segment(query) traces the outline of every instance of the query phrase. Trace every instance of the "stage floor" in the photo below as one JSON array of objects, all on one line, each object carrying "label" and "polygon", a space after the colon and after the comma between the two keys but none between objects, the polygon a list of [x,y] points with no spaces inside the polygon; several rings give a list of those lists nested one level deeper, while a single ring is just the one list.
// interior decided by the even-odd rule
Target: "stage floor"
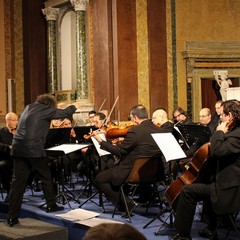
[{"label": "stage floor", "polygon": [[[62,198],[59,199],[59,204],[64,206],[64,211],[52,213],[46,213],[43,206],[42,208],[38,207],[45,203],[44,201],[42,192],[35,192],[28,188],[24,195],[20,219],[20,223],[22,218],[31,218],[68,228],[68,240],[80,240],[82,238],[89,227],[81,224],[81,221],[77,223],[74,221],[66,220],[56,215],[59,214],[68,213],[69,211],[79,209],[79,205],[87,198],[87,191],[83,191],[84,187],[82,179],[78,177],[74,176],[72,186],[65,185],[68,190],[64,192],[69,195],[74,195],[75,200],[78,200],[79,202],[70,199],[69,204],[63,204]],[[101,208],[98,204],[100,199],[97,194],[92,200],[83,205],[81,209],[84,209],[99,214],[98,218],[102,219],[118,221],[129,224],[133,226],[146,236],[147,239],[152,240],[159,239],[164,240],[168,240],[176,234],[175,229],[167,225],[163,225],[158,235],[156,237],[155,233],[159,228],[162,223],[158,218],[145,229],[142,227],[145,225],[159,213],[159,206],[151,206],[146,215],[146,208],[143,206],[138,206],[134,211],[134,215],[131,219],[131,223],[126,219],[122,218],[118,211],[112,219],[113,205],[108,201],[104,202],[105,212],[103,213]],[[201,205],[198,205],[192,229],[192,239],[196,239],[201,240],[197,233],[206,225],[200,222]],[[6,215],[8,208],[8,204],[4,203],[5,193],[3,193],[3,200],[0,195],[0,213],[1,221],[6,221]],[[219,233],[219,239],[224,239],[226,229],[221,229]],[[236,233],[231,232],[228,239],[237,239]],[[168,213],[161,215],[161,219],[164,221],[168,215]],[[237,221],[239,224],[240,218],[238,215]]]}]

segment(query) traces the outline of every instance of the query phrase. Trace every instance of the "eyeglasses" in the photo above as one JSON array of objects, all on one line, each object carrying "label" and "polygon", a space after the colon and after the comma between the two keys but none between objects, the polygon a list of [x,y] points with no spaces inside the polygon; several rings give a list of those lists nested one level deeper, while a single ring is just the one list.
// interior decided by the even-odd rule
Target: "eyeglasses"
[{"label": "eyeglasses", "polygon": [[210,115],[210,114],[206,115],[199,115],[199,118],[204,118]]},{"label": "eyeglasses", "polygon": [[17,119],[9,119],[9,121],[14,121],[15,122],[19,120]]},{"label": "eyeglasses", "polygon": [[181,115],[183,114],[180,113],[177,115],[173,117],[176,118],[180,116]]}]

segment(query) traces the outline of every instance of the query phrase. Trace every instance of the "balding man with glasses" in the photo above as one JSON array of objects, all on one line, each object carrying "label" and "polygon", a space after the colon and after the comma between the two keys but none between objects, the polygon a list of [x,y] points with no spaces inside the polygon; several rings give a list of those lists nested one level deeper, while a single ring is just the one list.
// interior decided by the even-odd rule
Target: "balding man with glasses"
[{"label": "balding man with glasses", "polygon": [[213,121],[212,120],[211,110],[208,108],[203,108],[200,110],[199,117],[199,124],[205,126],[209,127],[209,128],[211,132],[212,135],[215,131],[217,126],[217,123]]}]

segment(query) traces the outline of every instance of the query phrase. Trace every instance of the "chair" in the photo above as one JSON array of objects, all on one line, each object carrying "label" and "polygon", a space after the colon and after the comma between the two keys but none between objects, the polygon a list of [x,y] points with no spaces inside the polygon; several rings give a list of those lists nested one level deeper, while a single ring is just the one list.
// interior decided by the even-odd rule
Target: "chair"
[{"label": "chair", "polygon": [[235,222],[235,221],[237,217],[239,212],[237,212],[233,214],[229,214],[221,216],[218,217],[218,222],[216,227],[211,238],[213,240],[217,234],[218,229],[220,228],[222,223],[225,220],[223,219],[229,220],[230,225],[226,234],[226,237],[225,238],[226,240],[231,230],[231,226],[234,229],[239,239],[240,239],[240,231]]},{"label": "chair", "polygon": [[163,163],[160,155],[156,157],[140,157],[136,159],[134,163],[131,171],[128,177],[125,181],[120,187],[117,202],[116,202],[112,217],[114,217],[118,203],[119,203],[120,199],[122,199],[126,210],[129,221],[130,223],[131,221],[131,214],[126,198],[124,191],[125,186],[129,186],[134,188],[130,197],[132,198],[134,194],[137,187],[144,184],[152,185],[154,191],[159,201],[160,205],[162,204],[160,196],[158,191],[158,187],[157,183],[164,180],[165,177]]}]

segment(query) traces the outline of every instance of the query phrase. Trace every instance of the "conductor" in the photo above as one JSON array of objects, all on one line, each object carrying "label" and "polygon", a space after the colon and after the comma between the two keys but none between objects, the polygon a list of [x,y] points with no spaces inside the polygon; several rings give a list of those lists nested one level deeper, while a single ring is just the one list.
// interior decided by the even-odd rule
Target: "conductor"
[{"label": "conductor", "polygon": [[53,212],[63,210],[63,207],[57,205],[52,181],[45,150],[44,147],[45,141],[50,125],[52,119],[66,118],[71,117],[79,106],[79,103],[74,103],[66,108],[64,109],[57,109],[56,100],[51,96],[45,94],[37,97],[35,103],[27,105],[21,114],[16,134],[14,136],[12,144],[11,154],[13,158],[14,167],[13,172],[12,183],[9,195],[9,210],[7,219],[7,223],[10,227],[19,223],[18,217],[20,213],[22,200],[26,184],[31,168],[33,168],[38,172],[44,187],[47,206],[47,212]]}]

